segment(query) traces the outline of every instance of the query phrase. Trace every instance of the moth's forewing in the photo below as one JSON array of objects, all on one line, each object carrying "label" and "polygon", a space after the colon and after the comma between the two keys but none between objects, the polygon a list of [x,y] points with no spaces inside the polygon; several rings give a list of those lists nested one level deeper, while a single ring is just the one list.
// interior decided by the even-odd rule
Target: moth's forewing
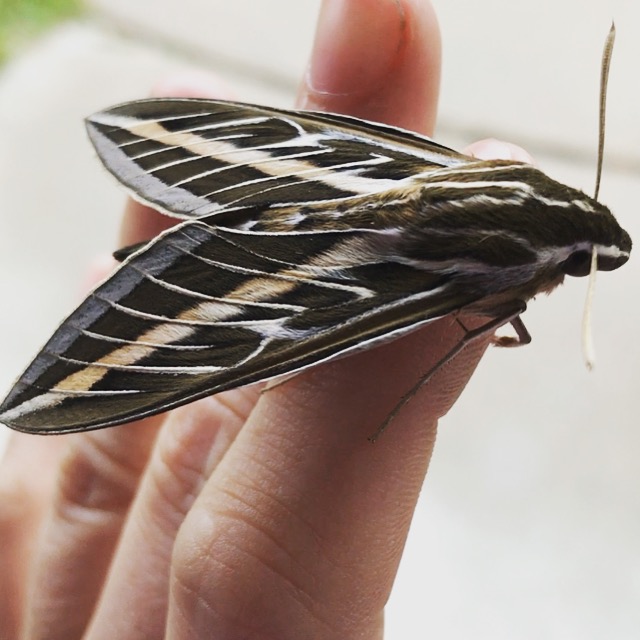
[{"label": "moth's forewing", "polygon": [[199,217],[230,210],[255,209],[277,205],[297,206],[378,193],[415,184],[418,175],[435,167],[464,164],[469,158],[417,134],[397,128],[334,114],[288,111],[224,101],[179,99],[153,99],[127,103],[96,114],[87,120],[88,133],[103,163],[136,197],[171,215]]}]

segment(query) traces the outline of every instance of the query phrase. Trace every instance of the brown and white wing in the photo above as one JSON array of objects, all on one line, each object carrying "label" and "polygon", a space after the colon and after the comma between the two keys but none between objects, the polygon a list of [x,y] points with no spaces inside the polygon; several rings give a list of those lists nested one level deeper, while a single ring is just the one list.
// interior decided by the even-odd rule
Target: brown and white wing
[{"label": "brown and white wing", "polygon": [[206,395],[296,371],[354,349],[365,348],[378,341],[395,337],[463,305],[468,301],[444,277],[394,261],[396,237],[387,232],[358,230],[314,233],[261,233],[215,227],[194,219],[171,229],[131,256],[66,319],[18,381],[0,407],[0,421],[25,432],[52,433],[79,431],[122,423],[166,410]]},{"label": "brown and white wing", "polygon": [[383,192],[415,184],[420,175],[435,168],[468,163],[470,159],[423,136],[398,128],[335,114],[283,110],[225,101],[182,99],[151,99],[126,103],[98,113],[87,119],[88,133],[103,163],[129,190],[134,197],[170,215],[181,217],[201,217],[223,212],[286,205],[302,205]]}]

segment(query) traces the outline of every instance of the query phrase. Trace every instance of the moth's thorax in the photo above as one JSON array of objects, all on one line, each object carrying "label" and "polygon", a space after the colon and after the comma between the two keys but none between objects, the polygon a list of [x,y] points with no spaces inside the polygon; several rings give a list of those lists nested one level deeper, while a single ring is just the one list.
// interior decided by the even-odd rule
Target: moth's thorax
[{"label": "moth's thorax", "polygon": [[631,245],[630,239],[606,207],[580,191],[557,182],[529,165],[504,161],[476,162],[453,169],[443,169],[425,177],[424,185],[409,205],[413,210],[412,222],[408,227],[406,250],[411,259],[423,263],[426,268],[445,271],[471,287],[478,287],[486,293],[508,291],[524,299],[557,286],[565,275],[587,275],[593,246],[597,249],[599,269],[613,270],[627,261]]},{"label": "moth's thorax", "polygon": [[417,183],[372,197],[355,198],[296,207],[276,207],[266,210],[247,227],[246,231],[283,233],[372,231],[365,242],[373,253],[393,262],[405,263],[429,272],[442,273],[455,278],[459,285],[489,296],[506,292],[523,300],[556,287],[566,275],[587,275],[593,246],[597,247],[600,269],[611,270],[626,262],[631,246],[629,237],[606,207],[582,192],[555,181],[530,165],[508,161],[479,161],[425,173]]}]

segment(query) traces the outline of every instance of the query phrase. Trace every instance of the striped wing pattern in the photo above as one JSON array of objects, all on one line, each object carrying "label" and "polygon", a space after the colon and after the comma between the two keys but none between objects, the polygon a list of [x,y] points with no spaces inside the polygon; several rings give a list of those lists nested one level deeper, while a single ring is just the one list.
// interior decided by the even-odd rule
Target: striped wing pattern
[{"label": "striped wing pattern", "polygon": [[[443,297],[444,278],[385,260],[384,254],[363,262],[362,253],[381,250],[381,233],[347,232],[303,235],[302,242],[316,265],[310,269],[272,255],[296,255],[300,239],[287,234],[274,235],[222,229],[199,222],[177,226],[128,260],[107,282],[94,291],[61,327],[19,381],[6,402],[18,403],[14,423],[27,429],[71,429],[104,426],[136,418],[216,392],[303,368],[336,355],[406,331],[435,317],[448,313],[460,304],[453,290]],[[351,245],[355,259],[336,266],[325,260],[337,245],[348,252]],[[22,424],[19,412],[29,409]],[[439,303],[429,304],[428,299],[436,295]]]},{"label": "striped wing pattern", "polygon": [[[446,286],[445,277],[397,261],[398,233],[388,221],[361,228],[326,223],[345,214],[339,203],[381,191],[400,199],[420,172],[461,164],[465,157],[414,134],[345,117],[288,112],[220,102],[163,99],[120,106],[89,119],[88,130],[103,162],[136,196],[186,220],[133,253],[106,282],[96,289],[63,323],[16,384],[0,409],[2,420],[21,430],[52,433],[85,430],[129,421],[217,392],[293,371],[400,334],[460,307],[468,299]],[[313,214],[311,228],[300,225],[306,206]],[[361,207],[373,215],[365,200]]]},{"label": "striped wing pattern", "polygon": [[420,174],[439,166],[454,166],[465,163],[470,159],[415,133],[340,115],[280,110],[223,101],[164,99],[128,103],[97,114],[86,121],[89,135],[106,167],[130,190],[133,196],[169,214],[184,217],[201,217],[223,211],[323,202],[382,192],[418,182]]}]

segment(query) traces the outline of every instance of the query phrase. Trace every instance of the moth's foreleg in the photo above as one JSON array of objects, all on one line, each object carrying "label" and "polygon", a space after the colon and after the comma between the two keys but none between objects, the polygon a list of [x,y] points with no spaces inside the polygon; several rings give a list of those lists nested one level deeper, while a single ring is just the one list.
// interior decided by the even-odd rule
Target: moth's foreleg
[{"label": "moth's foreleg", "polygon": [[428,370],[420,376],[418,380],[401,398],[375,433],[369,437],[370,442],[375,442],[389,425],[393,422],[403,408],[417,393],[442,367],[446,365],[464,349],[470,344],[493,335],[497,329],[507,323],[511,323],[517,334],[517,338],[506,338],[514,343],[508,346],[519,344],[526,344],[532,340],[520,317],[521,313],[527,308],[523,301],[515,301],[510,309],[506,309],[500,314],[477,328],[467,329],[458,319],[458,324],[463,327],[465,332],[462,338],[441,358]]}]

